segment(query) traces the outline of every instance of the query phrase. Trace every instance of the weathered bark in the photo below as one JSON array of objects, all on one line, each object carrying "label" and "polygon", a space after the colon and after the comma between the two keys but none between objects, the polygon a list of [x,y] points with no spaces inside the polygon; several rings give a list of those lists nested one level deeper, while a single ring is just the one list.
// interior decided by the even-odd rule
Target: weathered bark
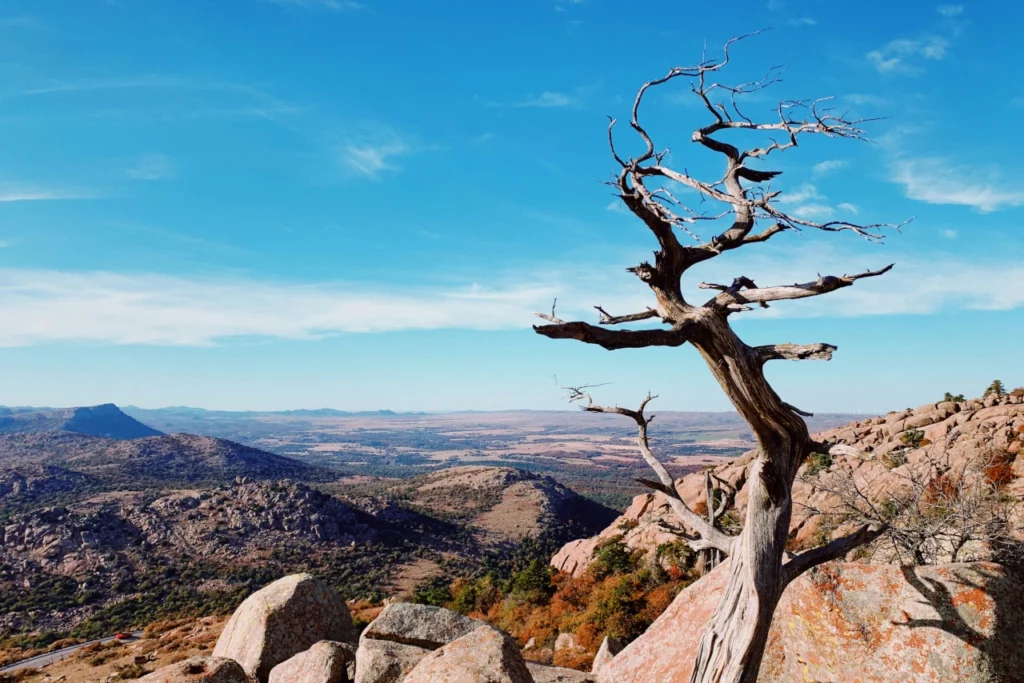
[{"label": "weathered bark", "polygon": [[753,429],[760,451],[751,468],[746,487],[749,496],[744,527],[734,546],[726,591],[700,643],[691,683],[729,682],[752,683],[756,680],[775,608],[784,588],[782,559],[792,511],[791,487],[797,469],[812,447],[806,425],[777,395],[764,378],[761,361],[755,352],[738,338],[720,316],[708,314],[692,343],[704,358],[709,368],[738,411]]}]

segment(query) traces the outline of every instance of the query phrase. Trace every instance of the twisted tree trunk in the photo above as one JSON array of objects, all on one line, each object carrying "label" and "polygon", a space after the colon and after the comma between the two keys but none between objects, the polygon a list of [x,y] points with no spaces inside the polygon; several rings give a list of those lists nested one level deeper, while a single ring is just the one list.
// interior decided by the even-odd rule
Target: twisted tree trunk
[{"label": "twisted tree trunk", "polygon": [[[723,533],[715,524],[718,511],[708,484],[708,515],[698,515],[686,505],[670,474],[651,452],[646,435],[651,418],[643,414],[651,395],[635,410],[597,406],[577,387],[572,399],[587,398],[586,410],[627,415],[638,424],[638,443],[642,456],[658,476],[658,481],[639,480],[664,495],[690,532],[679,531],[695,550],[731,558],[726,591],[700,643],[691,679],[692,683],[753,683],[757,678],[773,614],[786,585],[810,567],[840,557],[886,530],[865,525],[852,534],[783,561],[792,510],[791,488],[799,466],[815,447],[799,410],[781,400],[765,379],[762,366],[769,360],[829,360],[835,347],[829,344],[748,346],[729,328],[728,317],[779,301],[821,296],[887,272],[892,266],[851,275],[818,277],[816,281],[760,288],[749,277],[739,276],[730,284],[699,283],[700,288],[718,292],[701,306],[685,301],[681,278],[690,268],[736,249],[765,242],[783,233],[810,228],[824,233],[851,232],[877,242],[888,224],[863,225],[841,219],[818,223],[781,210],[775,203],[781,192],[764,185],[780,173],[745,165],[797,146],[798,136],[817,135],[865,140],[860,120],[851,120],[820,103],[783,101],[777,109],[779,121],[761,122],[745,116],[737,103],[737,97],[769,86],[779,80],[775,67],[762,80],[729,87],[710,77],[728,64],[731,39],[720,60],[706,59],[696,66],[673,68],[665,77],[645,83],[638,91],[629,123],[646,148],[639,156],[623,158],[615,149],[612,118],[607,134],[612,155],[621,168],[613,184],[625,206],[647,226],[658,242],[653,264],[646,261],[627,269],[649,287],[658,305],[640,313],[612,316],[599,306],[599,325],[564,321],[552,314],[537,314],[551,324],[534,327],[539,334],[556,339],[572,339],[610,349],[693,345],[755,436],[759,450],[747,478],[748,501],[744,528],[736,538]],[[691,80],[691,88],[712,120],[692,133],[690,140],[725,158],[725,174],[711,183],[665,165],[667,151],[658,151],[638,116],[645,91],[679,78]],[[719,215],[702,214],[684,205],[671,193],[677,186],[698,193],[702,204],[710,200],[724,207]],[[771,144],[742,150],[721,137],[738,130],[766,135]],[[730,225],[705,241],[691,227],[728,218]],[[609,326],[658,319],[668,328],[614,329]],[[677,237],[679,230],[699,244],[684,246]],[[770,221],[772,225],[755,232],[758,221]]]},{"label": "twisted tree trunk", "polygon": [[760,450],[751,467],[747,482],[748,502],[744,527],[734,545],[726,590],[701,640],[690,683],[753,683],[757,678],[774,611],[785,587],[782,558],[790,524],[792,506],[791,489],[797,468],[810,451],[811,444],[805,422],[783,403],[764,378],[762,359],[735,335],[725,321],[717,316],[707,316],[692,341],[736,408],[754,431]]}]

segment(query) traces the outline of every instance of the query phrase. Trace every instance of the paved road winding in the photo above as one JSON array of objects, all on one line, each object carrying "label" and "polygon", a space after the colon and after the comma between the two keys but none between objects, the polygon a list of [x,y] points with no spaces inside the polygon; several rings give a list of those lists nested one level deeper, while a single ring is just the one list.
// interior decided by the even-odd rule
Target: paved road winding
[{"label": "paved road winding", "polygon": [[[0,674],[7,674],[26,669],[39,669],[64,659],[83,647],[99,643],[108,643],[115,640],[115,636],[98,639],[71,646],[43,654],[8,665],[0,669]],[[142,638],[143,631],[132,632],[133,638]]]}]

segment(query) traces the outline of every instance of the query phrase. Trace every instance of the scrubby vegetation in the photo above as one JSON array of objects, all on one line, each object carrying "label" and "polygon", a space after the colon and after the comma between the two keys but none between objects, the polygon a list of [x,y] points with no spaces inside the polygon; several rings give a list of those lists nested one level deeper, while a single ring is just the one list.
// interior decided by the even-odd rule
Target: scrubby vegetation
[{"label": "scrubby vegetation", "polygon": [[[517,570],[505,576],[493,571],[473,578],[461,578],[446,584],[436,582],[417,593],[417,599],[491,622],[512,634],[524,645],[532,640],[534,645],[523,654],[534,660],[573,668],[588,669],[605,635],[627,643],[639,636],[668,606],[680,590],[697,578],[695,553],[683,542],[662,544],[651,557],[632,551],[623,543],[621,536],[616,536],[595,548],[592,562],[583,576],[575,578],[565,572],[555,572],[542,557],[534,558]],[[561,632],[574,634],[579,647],[553,651],[555,640]]]}]

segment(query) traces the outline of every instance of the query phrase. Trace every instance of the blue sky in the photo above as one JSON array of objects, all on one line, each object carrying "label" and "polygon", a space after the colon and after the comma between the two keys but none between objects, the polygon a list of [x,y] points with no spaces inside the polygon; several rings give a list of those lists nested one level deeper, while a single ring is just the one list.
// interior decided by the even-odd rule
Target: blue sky
[{"label": "blue sky", "polygon": [[[307,0],[139,1],[117,0],[2,1],[0,11],[0,404],[72,405],[100,403],[270,409],[326,406],[351,409],[433,410],[565,407],[553,377],[564,383],[609,382],[600,399],[631,403],[649,389],[661,394],[662,409],[719,410],[729,407],[692,348],[610,352],[533,335],[531,314],[558,297],[560,316],[594,320],[593,304],[623,314],[651,302],[643,286],[623,269],[649,256],[653,240],[602,185],[614,168],[605,143],[606,115],[625,118],[638,85],[719,47],[728,37],[769,26],[774,30],[737,45],[726,79],[746,82],[776,63],[788,65],[783,82],[748,99],[747,112],[769,118],[777,100],[831,95],[863,116],[889,117],[869,126],[873,144],[816,139],[773,160],[788,209],[807,217],[914,222],[879,246],[852,235],[788,234],[694,269],[686,285],[747,275],[764,284],[781,284],[897,263],[890,274],[816,300],[785,303],[734,321],[748,343],[829,341],[840,347],[831,363],[775,363],[769,373],[785,400],[812,411],[879,411],[924,403],[948,391],[978,394],[993,378],[1024,385],[1019,349],[1024,330],[1024,244],[1020,224],[1024,182],[1017,159],[1024,148],[1022,53],[1017,34],[1024,12],[1019,3],[745,2],[714,7],[688,2],[623,3],[606,0],[529,0],[517,3]],[[670,163],[712,180],[722,173],[718,157],[689,143],[690,132],[708,119],[681,82],[645,100],[643,114],[659,146],[671,148]]]}]

